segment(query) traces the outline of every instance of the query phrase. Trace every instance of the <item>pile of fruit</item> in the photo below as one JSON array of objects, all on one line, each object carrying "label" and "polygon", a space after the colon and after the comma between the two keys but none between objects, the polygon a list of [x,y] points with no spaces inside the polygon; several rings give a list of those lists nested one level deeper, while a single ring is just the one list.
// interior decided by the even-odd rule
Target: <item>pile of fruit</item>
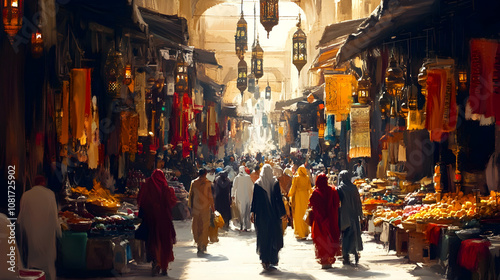
[{"label": "pile of fruit", "polygon": [[368,198],[363,201],[363,204],[380,204],[387,203],[387,201],[385,200],[374,198]]},{"label": "pile of fruit", "polygon": [[113,235],[118,233],[129,232],[134,232],[135,228],[134,224],[139,221],[133,215],[111,215],[113,216],[98,217],[94,218],[93,225],[90,232],[95,235]]},{"label": "pile of fruit", "polygon": [[102,187],[101,183],[97,182],[94,182],[94,186],[92,190],[90,192],[88,196],[87,202],[95,205],[110,208],[116,208],[120,207],[120,205],[119,201],[115,196],[111,194],[109,190]]},{"label": "pile of fruit", "polygon": [[376,211],[375,211],[373,216],[374,218],[374,225],[377,226],[381,225],[384,221],[386,221],[392,223],[393,225],[397,225],[401,223],[403,214],[403,210],[394,210],[396,211],[385,209],[380,209]]}]

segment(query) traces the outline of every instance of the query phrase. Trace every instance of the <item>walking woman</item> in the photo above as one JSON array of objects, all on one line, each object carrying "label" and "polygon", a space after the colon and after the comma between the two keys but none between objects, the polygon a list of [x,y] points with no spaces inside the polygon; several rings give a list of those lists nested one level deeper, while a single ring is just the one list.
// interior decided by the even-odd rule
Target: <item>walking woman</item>
[{"label": "walking woman", "polygon": [[309,204],[312,209],[312,219],[311,234],[315,249],[316,256],[323,269],[331,268],[335,261],[340,249],[340,233],[338,221],[338,216],[340,204],[339,196],[335,188],[328,186],[328,178],[323,172],[316,178],[316,187],[311,196]]},{"label": "walking woman", "polygon": [[360,220],[363,217],[362,206],[358,189],[351,181],[350,171],[344,170],[340,172],[338,179],[339,183],[337,189],[341,201],[340,214],[340,228],[342,232],[342,246],[343,264],[350,265],[349,254],[354,254],[356,265],[359,261],[359,256],[358,252],[363,250],[363,246],[361,237]]},{"label": "walking woman", "polygon": [[192,221],[192,231],[193,237],[198,249],[197,254],[200,255],[206,253],[207,247],[209,240],[210,214],[215,210],[214,200],[212,193],[212,183],[207,178],[207,170],[201,168],[198,172],[199,177],[192,181],[189,196],[188,206],[191,208],[193,220]]},{"label": "walking woman", "polygon": [[148,235],[146,243],[147,252],[152,263],[152,276],[158,274],[161,270],[163,275],[167,275],[168,264],[174,260],[173,246],[176,242],[176,233],[173,225],[172,214],[172,209],[177,202],[174,189],[169,187],[164,174],[161,170],[157,169],[152,174],[141,187],[138,196],[138,203],[143,215],[143,221],[146,225],[148,230]]},{"label": "walking woman", "polygon": [[301,165],[297,171],[297,175],[293,176],[292,185],[288,195],[291,199],[292,209],[292,214],[294,223],[294,230],[295,236],[297,240],[302,240],[306,239],[309,234],[309,226],[304,222],[303,217],[305,214],[309,202],[309,198],[312,192],[310,180],[305,166]]},{"label": "walking woman", "polygon": [[214,186],[214,190],[215,194],[214,198],[215,202],[215,208],[221,215],[225,223],[223,227],[227,231],[229,228],[229,222],[231,219],[231,195],[232,183],[228,176],[228,171],[223,171],[218,174],[218,176],[215,181]]},{"label": "walking woman", "polygon": [[286,217],[286,212],[284,206],[278,181],[274,178],[272,168],[269,164],[265,164],[262,169],[260,177],[255,183],[251,208],[251,220],[255,225],[257,236],[257,250],[264,269],[267,270],[272,266],[276,266],[279,260],[278,255],[279,251],[283,246],[282,219]]}]

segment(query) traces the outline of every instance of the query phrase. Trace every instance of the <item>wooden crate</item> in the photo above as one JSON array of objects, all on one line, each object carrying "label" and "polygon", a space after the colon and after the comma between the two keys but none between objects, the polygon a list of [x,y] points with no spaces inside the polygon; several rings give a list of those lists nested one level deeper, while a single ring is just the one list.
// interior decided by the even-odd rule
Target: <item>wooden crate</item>
[{"label": "wooden crate", "polygon": [[428,244],[423,233],[415,232],[410,232],[409,234],[408,251],[409,261],[412,262],[424,262],[424,256],[428,256],[428,250],[426,255],[425,253],[424,255],[424,249],[428,248]]},{"label": "wooden crate", "polygon": [[402,256],[406,256],[408,255],[409,247],[409,234],[407,230],[399,228],[397,228],[396,235],[396,255],[401,257]]}]

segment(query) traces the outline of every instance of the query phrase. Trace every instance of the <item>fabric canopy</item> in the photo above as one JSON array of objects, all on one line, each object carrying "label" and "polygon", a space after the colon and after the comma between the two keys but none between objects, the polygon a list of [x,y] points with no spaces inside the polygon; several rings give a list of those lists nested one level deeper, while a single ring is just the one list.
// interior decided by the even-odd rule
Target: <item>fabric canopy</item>
[{"label": "fabric canopy", "polygon": [[426,16],[430,16],[437,11],[438,0],[383,0],[381,3],[367,19],[361,23],[356,33],[349,35],[346,41],[339,51],[336,58],[336,66],[352,58],[356,55],[371,47],[375,46],[388,37],[394,35],[404,29],[410,28],[419,23],[424,21]]},{"label": "fabric canopy", "polygon": [[195,48],[194,51],[194,58],[196,62],[200,63],[213,65],[218,66],[220,66],[217,61],[216,56],[215,58],[215,53],[207,50]]},{"label": "fabric canopy", "polygon": [[125,0],[106,1],[98,0],[74,0],[70,1],[64,0],[56,0],[57,4],[69,10],[72,10],[80,16],[87,19],[87,20],[96,22],[105,26],[114,28],[119,26],[136,30],[147,33],[148,29],[148,24],[143,19],[138,7],[133,1]]},{"label": "fabric canopy", "polygon": [[322,47],[327,47],[334,41],[338,38],[344,36],[348,35],[355,32],[358,28],[360,24],[366,20],[366,18],[351,20],[329,25],[325,29],[317,47],[324,48]]},{"label": "fabric canopy", "polygon": [[185,18],[179,17],[176,15],[166,15],[162,14],[140,7],[139,9],[142,17],[147,24],[148,24],[150,33],[151,33],[164,39],[170,40],[176,43],[185,45],[189,39],[187,21]]}]

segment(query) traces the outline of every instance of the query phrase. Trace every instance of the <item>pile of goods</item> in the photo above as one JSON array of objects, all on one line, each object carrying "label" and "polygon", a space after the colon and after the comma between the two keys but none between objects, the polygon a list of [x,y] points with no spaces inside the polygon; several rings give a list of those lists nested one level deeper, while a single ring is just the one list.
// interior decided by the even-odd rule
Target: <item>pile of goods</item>
[{"label": "pile of goods", "polygon": [[387,209],[377,209],[379,210],[375,211],[373,215],[374,219],[374,224],[375,226],[379,226],[385,221],[386,221],[396,226],[402,223],[403,210],[395,210],[395,211]]},{"label": "pile of goods", "polygon": [[82,217],[75,213],[70,211],[66,211],[62,212],[59,212],[59,216],[61,219],[63,223],[62,224],[62,229],[65,230],[70,230],[80,232],[84,231],[88,231],[91,227],[92,223],[92,219]]},{"label": "pile of goods", "polygon": [[135,231],[135,226],[138,222],[138,219],[133,215],[111,215],[113,216],[96,217],[93,222],[94,222],[92,227],[89,232],[93,235],[106,236],[110,235],[123,234],[128,232],[131,233]]}]

